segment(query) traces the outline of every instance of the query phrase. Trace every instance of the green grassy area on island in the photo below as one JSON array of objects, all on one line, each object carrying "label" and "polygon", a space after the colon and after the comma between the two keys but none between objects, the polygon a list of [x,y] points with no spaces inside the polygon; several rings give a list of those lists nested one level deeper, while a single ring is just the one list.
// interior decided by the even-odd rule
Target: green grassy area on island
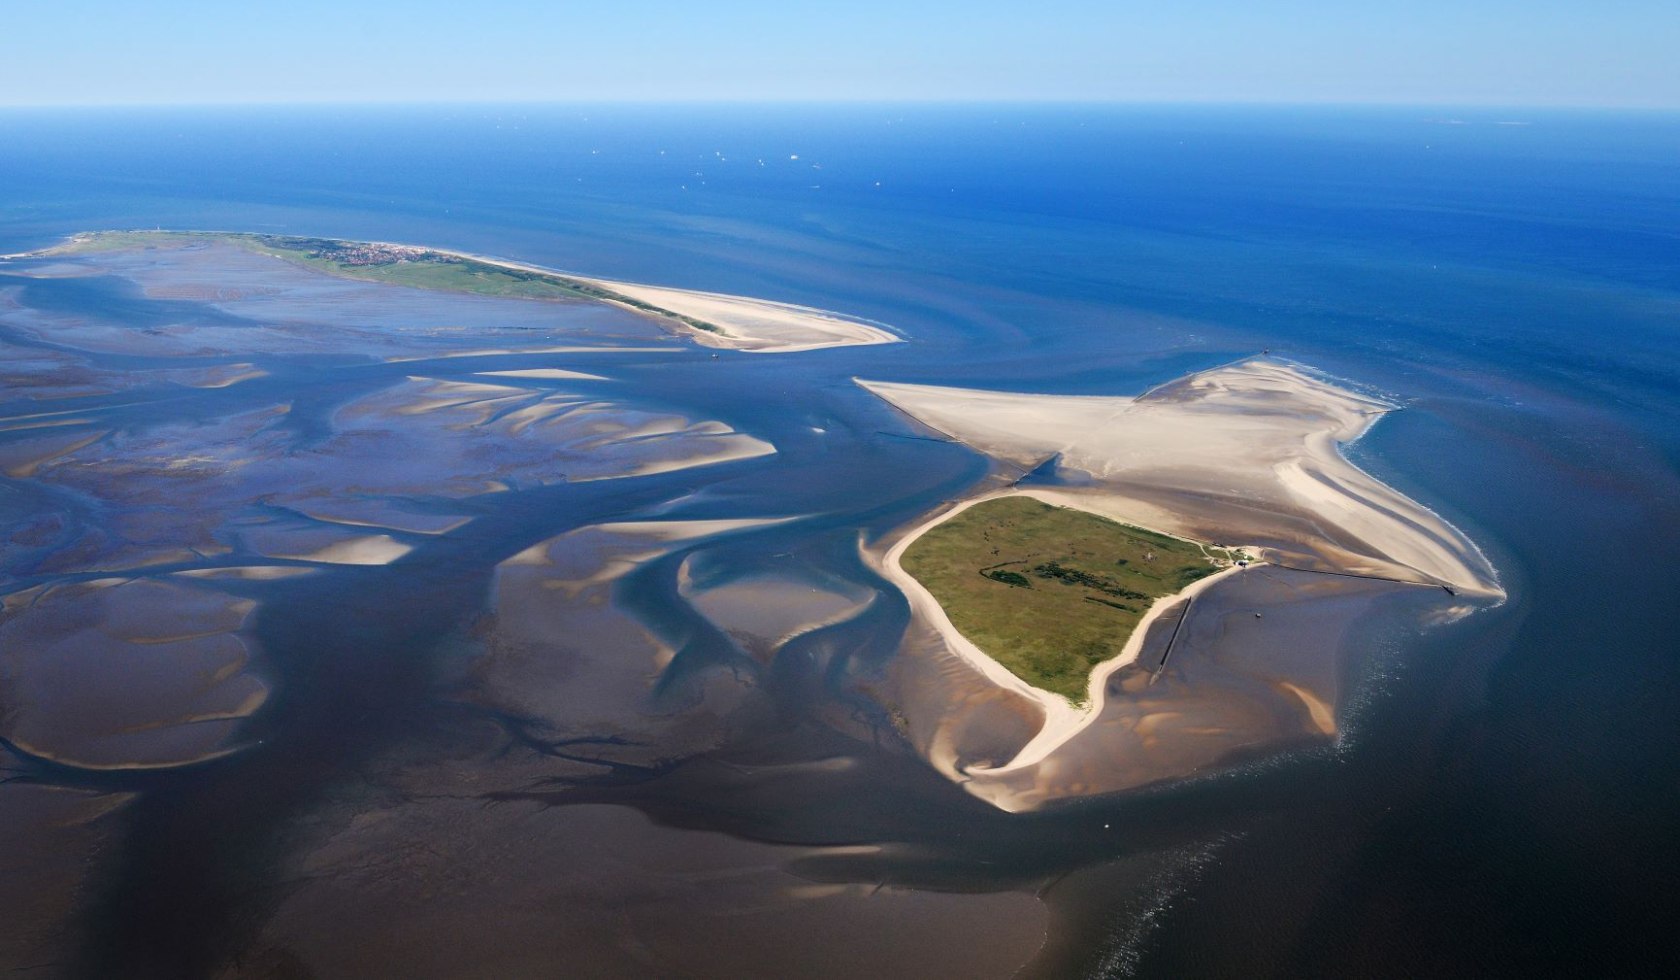
[{"label": "green grassy area on island", "polygon": [[1235,551],[1201,545],[1022,496],[1009,496],[978,503],[927,531],[904,552],[899,564],[934,596],[957,629],[984,652],[1031,685],[1083,704],[1092,667],[1119,654],[1154,599],[1176,592],[1244,556]]},{"label": "green grassy area on island", "polygon": [[217,241],[280,258],[330,275],[402,286],[525,299],[580,299],[614,303],[710,333],[724,333],[716,325],[638,300],[587,281],[555,273],[512,267],[436,250],[410,246],[345,241],[333,239],[224,232],[215,233],[143,232],[102,232],[77,237],[63,251],[92,252],[158,244],[159,239]]}]

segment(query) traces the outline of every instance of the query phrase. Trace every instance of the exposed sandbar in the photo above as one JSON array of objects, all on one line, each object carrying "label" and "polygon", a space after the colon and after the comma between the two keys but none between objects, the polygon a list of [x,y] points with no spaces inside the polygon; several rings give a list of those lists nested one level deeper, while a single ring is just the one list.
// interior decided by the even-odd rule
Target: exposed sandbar
[{"label": "exposed sandbar", "polygon": [[388,535],[369,535],[335,542],[308,553],[294,554],[276,553],[272,557],[331,564],[364,565],[382,565],[391,563],[411,551],[413,547],[397,541]]}]

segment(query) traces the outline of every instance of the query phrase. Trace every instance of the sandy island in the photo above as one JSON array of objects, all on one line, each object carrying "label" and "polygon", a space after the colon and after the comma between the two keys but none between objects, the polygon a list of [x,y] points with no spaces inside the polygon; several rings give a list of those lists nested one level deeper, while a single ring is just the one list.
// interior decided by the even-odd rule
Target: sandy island
[{"label": "sandy island", "polygon": [[1020,494],[1190,540],[1241,547],[1267,563],[1295,569],[1392,581],[1437,589],[1459,610],[1505,597],[1492,566],[1472,541],[1440,516],[1362,471],[1342,455],[1340,447],[1360,437],[1393,403],[1346,389],[1288,362],[1255,359],[1186,377],[1135,397],[1036,395],[864,381],[858,383],[928,427],[1028,473],[1054,457],[1067,485],[1028,489],[1008,488],[956,503],[870,550],[871,561],[910,598],[915,615],[935,628],[948,648],[999,687],[1026,697],[1043,709],[1044,724],[1011,759],[949,775],[970,781],[1000,776],[1040,764],[1100,715],[1110,672],[1136,659],[1151,623],[1176,602],[1246,571],[1233,566],[1155,601],[1122,650],[1092,671],[1085,707],[1027,684],[959,633],[931,594],[899,565],[904,552],[926,531],[980,501]]},{"label": "sandy island", "polygon": [[[755,353],[787,353],[845,346],[896,343],[903,339],[883,327],[834,312],[788,303],[666,286],[658,286],[593,278],[532,264],[461,251],[387,242],[353,242],[335,239],[303,239],[362,253],[360,265],[402,264],[451,259],[547,277],[570,288],[584,288],[595,294],[588,298],[644,316],[703,345]],[[35,252],[0,255],[0,261],[46,257],[129,243],[156,241],[213,240],[265,252],[268,246],[296,240],[287,237],[233,232],[151,231],[143,232],[92,232],[75,235],[62,244]],[[308,265],[326,275],[336,272]]]}]

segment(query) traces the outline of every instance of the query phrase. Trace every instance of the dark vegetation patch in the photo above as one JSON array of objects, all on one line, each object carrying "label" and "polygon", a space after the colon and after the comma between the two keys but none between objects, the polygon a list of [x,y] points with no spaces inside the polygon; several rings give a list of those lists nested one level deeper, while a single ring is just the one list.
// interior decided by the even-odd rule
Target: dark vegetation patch
[{"label": "dark vegetation patch", "polygon": [[[1082,703],[1092,667],[1118,654],[1155,598],[1174,593],[1221,567],[1198,544],[1119,523],[1078,510],[1051,506],[1022,495],[977,504],[925,533],[904,554],[901,565],[934,595],[954,624],[970,640],[1028,683]],[[1212,553],[1223,563],[1232,554],[1216,548]]]}]

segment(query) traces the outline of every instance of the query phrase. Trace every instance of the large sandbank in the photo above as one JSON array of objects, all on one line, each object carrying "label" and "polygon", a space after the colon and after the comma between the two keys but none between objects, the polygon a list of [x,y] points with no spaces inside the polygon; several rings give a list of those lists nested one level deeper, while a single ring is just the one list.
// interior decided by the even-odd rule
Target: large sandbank
[{"label": "large sandbank", "polygon": [[[862,381],[857,382],[925,425],[1026,472],[1055,457],[1066,484],[1025,489],[1012,486],[953,504],[871,549],[874,562],[909,598],[916,617],[936,629],[946,647],[999,687],[1035,704],[1043,714],[1041,728],[1011,758],[950,774],[971,781],[1001,777],[1039,765],[1082,732],[1102,711],[1111,671],[1136,659],[1152,622],[1176,602],[1246,572],[1233,567],[1156,601],[1122,650],[1092,671],[1085,707],[1029,686],[959,633],[931,594],[899,566],[901,555],[928,529],[982,500],[1019,493],[1187,539],[1244,547],[1270,564],[1442,589],[1444,600],[1498,601],[1505,596],[1492,567],[1472,541],[1440,516],[1362,471],[1342,455],[1340,447],[1362,436],[1381,415],[1398,407],[1385,400],[1351,391],[1289,363],[1259,358],[1186,377],[1135,397],[1037,395]],[[1306,699],[1321,730],[1325,708]]]},{"label": "large sandbank", "polygon": [[1340,387],[1288,363],[1257,359],[1197,374],[1133,397],[1034,395],[861,381],[862,385],[917,420],[990,456],[1031,469],[1054,456],[1061,472],[1088,478],[1090,482],[1040,494],[1044,499],[1196,540],[1254,545],[1272,562],[1448,587],[1459,595],[1498,599],[1504,594],[1486,557],[1464,534],[1432,511],[1365,473],[1341,454],[1340,447],[1362,436],[1380,416],[1398,406]]}]

